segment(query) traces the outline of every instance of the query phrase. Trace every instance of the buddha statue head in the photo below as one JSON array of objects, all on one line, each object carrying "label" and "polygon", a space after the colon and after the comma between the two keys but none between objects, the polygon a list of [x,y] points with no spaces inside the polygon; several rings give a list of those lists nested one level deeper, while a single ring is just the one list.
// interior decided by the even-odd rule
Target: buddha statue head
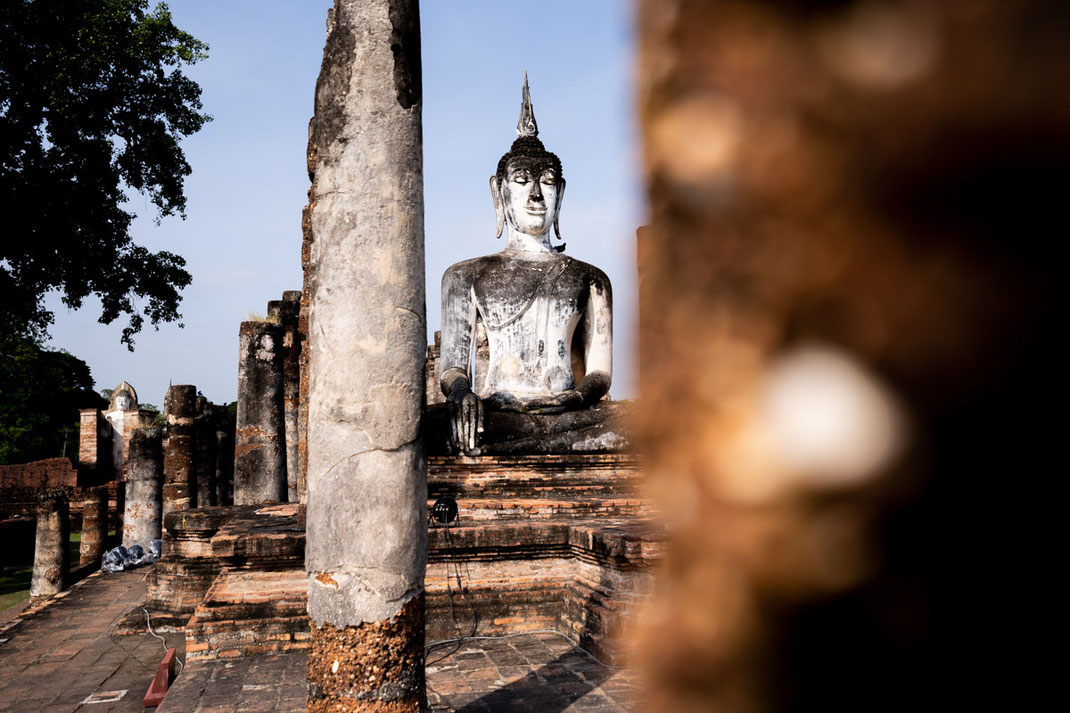
[{"label": "buddha statue head", "polygon": [[[527,78],[525,73],[521,112],[517,127],[518,137],[499,161],[496,172],[490,179],[491,190],[497,218],[497,237],[501,237],[507,223],[512,230],[531,236],[545,236],[552,225],[559,240],[561,236],[558,219],[565,186],[560,159],[546,149],[538,137],[538,130],[531,101]],[[557,250],[563,250],[563,243]]]},{"label": "buddha statue head", "polygon": [[137,397],[136,393],[131,385],[123,381],[113,390],[109,406],[109,411],[122,410],[124,411],[137,409],[138,405]]}]

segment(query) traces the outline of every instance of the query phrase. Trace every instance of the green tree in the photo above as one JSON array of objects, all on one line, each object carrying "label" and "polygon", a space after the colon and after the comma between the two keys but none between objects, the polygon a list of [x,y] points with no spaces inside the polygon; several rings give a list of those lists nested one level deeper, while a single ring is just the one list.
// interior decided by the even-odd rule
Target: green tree
[{"label": "green tree", "polygon": [[0,338],[0,464],[20,463],[63,455],[65,440],[67,457],[77,458],[78,426],[78,410],[84,408],[104,408],[108,403],[94,391],[94,384],[88,364],[67,352],[44,349],[34,338],[8,335]]},{"label": "green tree", "polygon": [[180,290],[192,281],[182,257],[167,251],[152,252],[134,243],[128,230],[134,214],[124,209],[132,190],[148,196],[156,208],[156,220],[175,214],[185,217],[184,178],[192,172],[178,141],[198,131],[210,117],[202,113],[201,88],[182,73],[182,68],[206,57],[207,45],[175,27],[165,3],[150,9],[147,0],[3,0],[0,4],[0,207],[5,236],[0,243],[0,330],[41,337],[54,317],[42,304],[47,292],[60,290],[64,304],[76,309],[93,293],[103,302],[99,322],[109,324],[124,314],[129,317],[121,339],[129,347],[147,319],[154,326],[179,319]]}]

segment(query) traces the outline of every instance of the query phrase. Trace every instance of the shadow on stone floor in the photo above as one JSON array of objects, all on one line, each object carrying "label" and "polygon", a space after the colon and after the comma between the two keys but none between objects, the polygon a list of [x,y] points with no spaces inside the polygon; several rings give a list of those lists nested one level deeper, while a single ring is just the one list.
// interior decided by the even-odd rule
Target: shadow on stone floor
[{"label": "shadow on stone floor", "polygon": [[[599,666],[586,666],[582,676],[576,674],[573,670],[578,659],[586,661],[582,654],[570,650],[515,681],[487,693],[481,697],[457,709],[456,713],[499,713],[519,711],[538,711],[542,713],[560,713],[581,698],[595,691],[605,681],[613,675],[613,671]],[[610,700],[593,701],[584,710],[615,710]]]}]

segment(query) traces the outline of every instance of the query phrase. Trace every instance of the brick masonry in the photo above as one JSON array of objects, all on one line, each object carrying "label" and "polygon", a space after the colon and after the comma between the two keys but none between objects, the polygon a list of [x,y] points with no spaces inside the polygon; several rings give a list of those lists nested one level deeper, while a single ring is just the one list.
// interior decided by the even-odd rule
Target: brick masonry
[{"label": "brick masonry", "polygon": [[33,498],[38,493],[44,490],[60,488],[65,489],[72,489],[78,486],[78,473],[69,458],[51,458],[23,464],[0,466],[0,500],[12,499],[20,497]]},{"label": "brick masonry", "polygon": [[[550,629],[567,634],[607,661],[625,661],[627,653],[615,642],[627,633],[631,612],[650,590],[653,565],[663,557],[664,534],[652,520],[638,484],[639,459],[629,454],[589,454],[569,456],[430,458],[428,495],[451,494],[459,500],[461,518],[448,529],[437,525],[430,527],[427,578],[427,638],[430,642],[472,633],[487,635]],[[304,541],[301,505],[194,509],[166,517],[164,558],[152,571],[149,604],[172,627],[185,629],[191,659],[209,660],[307,649],[309,625],[305,612],[307,584],[300,574]]]}]

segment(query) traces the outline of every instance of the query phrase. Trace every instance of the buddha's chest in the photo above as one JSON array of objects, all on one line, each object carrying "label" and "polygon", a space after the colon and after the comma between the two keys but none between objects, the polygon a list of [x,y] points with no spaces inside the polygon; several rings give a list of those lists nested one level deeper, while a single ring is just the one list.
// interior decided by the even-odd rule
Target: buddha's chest
[{"label": "buddha's chest", "polygon": [[474,285],[475,296],[480,317],[489,331],[497,331],[517,336],[553,333],[574,327],[575,323],[586,308],[588,292],[583,280],[570,269],[567,261],[501,266],[484,271]]}]

